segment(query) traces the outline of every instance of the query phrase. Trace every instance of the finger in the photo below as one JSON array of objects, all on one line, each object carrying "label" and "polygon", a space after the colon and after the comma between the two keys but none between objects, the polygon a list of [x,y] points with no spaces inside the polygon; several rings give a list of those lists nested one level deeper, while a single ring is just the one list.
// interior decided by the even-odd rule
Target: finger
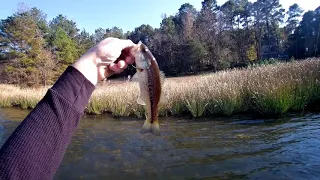
[{"label": "finger", "polygon": [[111,65],[110,63],[109,69],[115,72],[116,73],[120,73],[124,70],[117,65],[119,64],[112,63]]},{"label": "finger", "polygon": [[120,57],[119,55],[118,60],[123,60],[128,64],[133,64],[134,62],[135,57],[134,59],[134,57],[130,52],[131,47],[128,47],[124,49],[121,51]]},{"label": "finger", "polygon": [[104,66],[108,66],[112,63],[108,62],[100,62],[96,65],[99,67],[102,66],[106,67]]},{"label": "finger", "polygon": [[114,74],[115,72],[109,69],[110,68],[105,68],[104,71],[104,78],[107,78]]},{"label": "finger", "polygon": [[121,60],[117,63],[117,64],[119,68],[124,70],[125,69],[129,66],[128,65],[125,61]]},{"label": "finger", "polygon": [[111,75],[108,73],[107,74],[107,70],[108,70],[106,66],[101,66],[99,67],[98,68],[98,79],[99,81],[103,80]]},{"label": "finger", "polygon": [[126,47],[128,48],[126,48],[122,50],[121,49],[121,53],[120,56],[116,59],[121,60],[125,60],[127,56],[130,56],[130,48]]},{"label": "finger", "polygon": [[135,44],[129,39],[123,40],[125,39],[119,39],[119,46],[121,49],[122,50],[129,47],[133,47]]},{"label": "finger", "polygon": [[133,64],[135,62],[135,58],[131,56],[128,56],[125,58],[125,62],[128,64]]}]

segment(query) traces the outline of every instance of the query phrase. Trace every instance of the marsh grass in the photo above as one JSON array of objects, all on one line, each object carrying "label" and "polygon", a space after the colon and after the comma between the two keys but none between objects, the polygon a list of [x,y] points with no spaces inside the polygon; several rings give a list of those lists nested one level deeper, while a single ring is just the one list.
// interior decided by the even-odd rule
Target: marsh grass
[{"label": "marsh grass", "polygon": [[[239,70],[239,69],[228,70],[210,74],[177,78],[167,78],[163,87],[167,102],[159,107],[159,116],[182,115],[188,114],[195,118],[211,115],[222,115],[229,116],[233,114],[250,110],[266,115],[280,115],[292,110],[297,111],[301,111],[310,103],[316,100],[320,99],[320,86],[319,82],[320,74],[320,63],[319,59],[308,59],[308,60],[288,62],[279,62],[272,64],[261,64],[258,66],[251,66],[246,69]],[[86,112],[92,114],[110,113],[114,116],[132,116],[144,118],[145,111],[143,106],[137,104],[137,100],[139,93],[138,82],[119,82],[111,85],[105,84],[98,85],[92,96],[86,109]],[[23,108],[34,108],[38,101],[43,97],[48,88],[29,89],[25,89],[9,85],[0,85],[0,107],[20,106]]]},{"label": "marsh grass", "polygon": [[195,89],[190,88],[184,98],[185,100],[185,102],[184,102],[188,110],[192,115],[194,117],[200,117],[204,115],[205,115],[207,106],[209,105],[209,102],[206,100],[205,95],[203,91],[199,92],[196,92]]},{"label": "marsh grass", "polygon": [[6,107],[19,106],[25,109],[30,108],[34,108],[41,99],[45,94],[47,90],[47,88],[23,88],[16,86],[10,85],[0,84],[0,107]]}]

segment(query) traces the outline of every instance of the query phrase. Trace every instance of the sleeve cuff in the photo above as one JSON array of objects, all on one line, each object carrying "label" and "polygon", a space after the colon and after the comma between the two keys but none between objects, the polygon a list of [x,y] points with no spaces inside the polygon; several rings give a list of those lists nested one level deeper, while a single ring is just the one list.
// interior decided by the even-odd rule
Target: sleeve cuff
[{"label": "sleeve cuff", "polygon": [[92,94],[95,89],[95,86],[87,79],[85,77],[82,73],[72,66],[68,66],[67,68],[51,88],[53,90],[59,94],[72,104],[73,107],[82,112],[83,112],[88,103],[90,98]]}]

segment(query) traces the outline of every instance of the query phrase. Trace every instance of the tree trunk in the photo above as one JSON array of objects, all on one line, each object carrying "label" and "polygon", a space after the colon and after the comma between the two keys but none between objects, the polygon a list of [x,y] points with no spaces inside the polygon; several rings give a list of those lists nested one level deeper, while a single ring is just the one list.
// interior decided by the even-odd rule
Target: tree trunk
[{"label": "tree trunk", "polygon": [[320,32],[320,24],[319,22],[319,26],[318,30],[316,43],[315,48],[315,57],[317,57],[318,44],[319,40]]},{"label": "tree trunk", "polygon": [[266,21],[267,31],[267,36],[268,50],[268,56],[267,54],[268,60],[270,58],[271,50],[270,36],[270,32],[269,25],[268,17],[266,17]]}]

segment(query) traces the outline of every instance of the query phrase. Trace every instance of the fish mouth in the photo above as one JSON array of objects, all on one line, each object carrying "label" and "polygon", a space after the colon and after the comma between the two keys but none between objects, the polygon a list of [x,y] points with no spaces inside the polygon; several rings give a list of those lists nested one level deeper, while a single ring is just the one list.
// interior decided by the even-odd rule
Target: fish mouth
[{"label": "fish mouth", "polygon": [[[135,56],[135,66],[131,65],[136,69],[145,70],[150,68],[152,59],[153,60],[155,60],[155,58],[151,52],[150,51],[148,47],[140,41],[140,42],[132,47],[129,52],[134,58]],[[139,57],[137,60],[137,56]]]},{"label": "fish mouth", "polygon": [[[137,71],[142,72],[146,69],[140,67],[136,64],[136,66],[132,65],[131,66],[137,70]],[[149,68],[145,68],[147,69]]]}]

